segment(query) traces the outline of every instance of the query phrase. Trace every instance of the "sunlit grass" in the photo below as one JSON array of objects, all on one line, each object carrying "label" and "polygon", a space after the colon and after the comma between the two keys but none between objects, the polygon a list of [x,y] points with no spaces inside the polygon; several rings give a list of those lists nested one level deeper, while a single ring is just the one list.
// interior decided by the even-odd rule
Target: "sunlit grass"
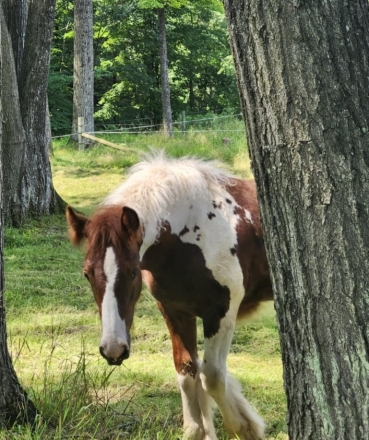
[{"label": "sunlit grass", "polygon": [[[5,229],[5,261],[7,318],[9,345],[17,374],[42,414],[35,432],[19,427],[7,432],[0,432],[0,439],[149,439],[175,440],[181,437],[181,405],[172,358],[170,339],[163,320],[151,295],[145,289],[137,306],[132,334],[132,352],[130,358],[119,368],[109,367],[99,354],[100,321],[89,286],[82,274],[83,249],[72,248],[68,240],[64,215],[30,221],[21,229]],[[82,152],[63,141],[55,142],[52,160],[54,186],[66,202],[88,213],[124,178],[124,172],[139,159],[141,152],[154,148],[164,148],[170,156],[188,155],[220,160],[241,177],[251,177],[250,167],[244,134],[236,131],[229,144],[223,143],[221,134],[188,132],[185,137],[178,132],[171,140],[159,135],[110,135],[103,138],[129,146],[134,152],[126,153],[99,145]],[[268,439],[285,440],[285,398],[283,390],[279,342],[273,307],[269,304],[255,317],[237,328],[228,362],[229,371],[240,380],[247,397],[268,423]],[[216,422],[221,440],[227,438],[217,414]],[[201,321],[198,325],[200,355],[203,341]],[[234,126],[241,127],[241,122],[233,121]]]}]

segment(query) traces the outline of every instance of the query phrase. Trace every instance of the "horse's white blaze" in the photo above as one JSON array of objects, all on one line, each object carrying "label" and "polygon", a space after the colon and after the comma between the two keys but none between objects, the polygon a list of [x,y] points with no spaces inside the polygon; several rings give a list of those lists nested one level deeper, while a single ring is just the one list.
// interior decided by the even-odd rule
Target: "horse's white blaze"
[{"label": "horse's white blaze", "polygon": [[117,300],[114,291],[114,287],[118,271],[115,254],[112,247],[107,247],[103,266],[106,279],[106,286],[101,308],[102,328],[102,336],[100,344],[106,356],[115,359],[121,355],[125,347],[129,347],[127,332],[125,321],[120,318]]}]

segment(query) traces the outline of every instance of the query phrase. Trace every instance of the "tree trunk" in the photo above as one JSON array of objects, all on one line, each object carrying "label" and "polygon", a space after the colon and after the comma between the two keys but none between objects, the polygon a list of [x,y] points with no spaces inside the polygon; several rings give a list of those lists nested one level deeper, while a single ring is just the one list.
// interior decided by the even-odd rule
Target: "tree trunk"
[{"label": "tree trunk", "polygon": [[170,97],[170,91],[168,69],[167,44],[166,37],[165,9],[160,7],[157,11],[158,15],[159,42],[160,46],[160,59],[161,81],[162,108],[163,110],[163,126],[164,134],[168,136],[173,136],[172,121],[172,115]]},{"label": "tree trunk", "polygon": [[[94,132],[94,69],[93,46],[93,9],[92,0],[75,0],[74,5],[74,81],[73,114],[73,121],[72,132],[77,134],[78,130],[78,117],[84,117],[84,126],[86,132]],[[94,143],[90,140],[83,138],[83,145]],[[72,136],[74,141],[78,141],[78,137],[76,134]]]},{"label": "tree trunk", "polygon": [[3,210],[6,223],[19,226],[21,222],[21,181],[23,174],[24,155],[26,146],[26,140],[20,110],[16,67],[13,55],[12,43],[5,22],[2,8],[0,6],[1,44],[3,64],[2,71],[2,80],[3,86],[2,95],[3,103],[12,103],[12,105],[3,105],[3,125],[2,148],[3,161],[5,165],[3,169]]},{"label": "tree trunk", "polygon": [[[2,0],[1,5],[7,16],[2,17],[3,83],[3,139],[4,217],[5,223],[19,226],[22,219],[31,215],[41,215],[55,212],[63,208],[64,203],[54,190],[51,177],[51,169],[48,156],[51,140],[51,133],[49,129],[47,110],[47,85],[53,23],[55,8],[55,0],[30,1],[16,0]],[[20,26],[9,33],[5,22],[12,26]],[[20,8],[25,8],[21,13]]]},{"label": "tree trunk", "polygon": [[10,32],[13,49],[17,81],[19,81],[20,77],[24,46],[28,12],[28,7],[27,0],[2,0],[2,4],[4,9],[4,15],[6,20],[7,28]]},{"label": "tree trunk", "polygon": [[253,169],[257,185],[266,244],[274,288],[284,370],[284,378],[288,407],[289,439],[340,440],[369,438],[369,319],[369,101],[367,95],[369,88],[369,13],[367,0],[328,0],[321,2],[238,0],[224,0]]},{"label": "tree trunk", "polygon": [[29,215],[40,215],[52,213],[59,209],[58,198],[52,184],[52,178],[48,152],[50,139],[47,129],[47,86],[53,26],[56,0],[30,0],[24,54],[22,65],[21,81],[19,85],[21,112],[27,142],[24,160],[24,169],[21,193],[21,203],[22,217]]},{"label": "tree trunk", "polygon": [[[3,250],[4,246],[3,239],[3,187],[2,164],[2,147],[0,150],[0,429],[13,425],[15,423],[29,423],[33,424],[36,418],[37,411],[33,404],[19,384],[16,374],[13,368],[7,346],[7,339],[4,302],[4,279]],[[0,119],[3,114],[2,102],[3,84],[3,60],[0,52]],[[2,30],[4,24],[4,20],[1,7],[0,8],[0,25]],[[2,125],[0,122],[0,145],[2,145]],[[3,48],[3,33],[0,31],[1,39],[0,47]]]}]

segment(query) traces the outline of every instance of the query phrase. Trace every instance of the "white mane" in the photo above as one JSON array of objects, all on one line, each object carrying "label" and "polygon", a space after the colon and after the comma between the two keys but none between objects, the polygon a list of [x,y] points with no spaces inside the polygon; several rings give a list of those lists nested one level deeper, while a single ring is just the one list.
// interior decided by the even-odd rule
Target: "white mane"
[{"label": "white mane", "polygon": [[106,205],[115,205],[128,206],[136,211],[143,225],[153,224],[158,234],[162,221],[166,219],[169,207],[181,200],[187,201],[201,198],[209,200],[213,199],[225,185],[230,184],[229,178],[234,177],[214,162],[206,162],[196,158],[186,157],[177,159],[167,157],[163,151],[155,151],[145,156],[145,160],[135,165],[129,170],[127,179],[108,196],[101,204]]}]

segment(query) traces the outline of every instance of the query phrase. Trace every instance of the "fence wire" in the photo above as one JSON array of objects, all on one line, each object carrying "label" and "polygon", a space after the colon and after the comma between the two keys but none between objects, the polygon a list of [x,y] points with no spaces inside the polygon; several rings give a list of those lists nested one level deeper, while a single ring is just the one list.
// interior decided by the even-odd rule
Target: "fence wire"
[{"label": "fence wire", "polygon": [[[242,114],[236,114],[232,115],[217,116],[210,118],[203,118],[180,121],[176,121],[171,124],[174,126],[179,126],[178,130],[173,132],[173,134],[183,134],[188,132],[193,133],[207,133],[212,132],[216,133],[227,132],[227,133],[234,132],[243,132],[246,130],[240,129],[221,129],[193,130],[190,126],[198,124],[203,125],[204,122],[216,122],[219,120],[230,119],[234,119],[242,117]],[[119,134],[123,135],[136,134],[157,134],[162,133],[162,130],[152,130],[153,127],[161,127],[163,124],[140,125],[134,126],[131,125],[123,127],[124,124],[116,123],[109,123],[101,124],[100,122],[99,126],[103,125],[106,126],[122,126],[122,129],[108,130],[104,130],[87,132],[85,133],[93,135],[98,134]],[[78,136],[78,132],[68,134],[55,136],[52,136],[52,139],[58,139],[67,137]],[[184,130],[180,129],[184,126]],[[151,130],[147,130],[147,128],[151,128]]]}]

